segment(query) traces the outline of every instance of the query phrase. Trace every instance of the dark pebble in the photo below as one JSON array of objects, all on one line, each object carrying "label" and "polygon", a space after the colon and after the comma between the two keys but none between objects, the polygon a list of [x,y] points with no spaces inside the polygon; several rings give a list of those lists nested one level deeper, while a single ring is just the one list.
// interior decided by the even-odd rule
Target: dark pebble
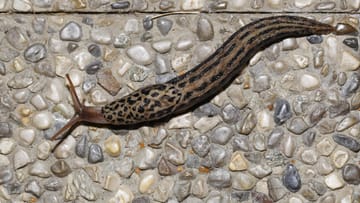
[{"label": "dark pebble", "polygon": [[8,137],[12,136],[12,132],[11,127],[9,124],[10,123],[4,122],[0,122],[0,138],[7,137]]},{"label": "dark pebble", "polygon": [[310,147],[313,143],[315,139],[316,135],[316,132],[314,131],[310,131],[306,133],[304,133],[302,139],[303,137],[303,142],[305,145]]},{"label": "dark pebble", "polygon": [[355,50],[356,51],[358,51],[359,46],[358,41],[358,39],[356,38],[347,38],[343,40],[343,43],[347,46]]},{"label": "dark pebble", "polygon": [[79,46],[77,43],[69,42],[71,43],[68,43],[67,49],[68,53],[71,53],[76,50]]},{"label": "dark pebble", "polygon": [[76,155],[77,155],[82,158],[86,157],[86,155],[88,148],[88,140],[86,135],[83,135],[76,145],[75,150]]},{"label": "dark pebble", "polygon": [[343,178],[346,182],[350,184],[359,185],[360,183],[360,170],[359,166],[358,166],[354,164],[347,164],[343,167],[342,172],[342,174]]},{"label": "dark pebble", "polygon": [[0,185],[5,184],[3,183],[7,183],[9,182],[13,179],[14,175],[12,170],[9,169],[11,168],[1,168],[0,171]]},{"label": "dark pebble", "polygon": [[6,68],[4,63],[2,62],[0,62],[0,75],[3,75],[3,77],[6,73]]},{"label": "dark pebble", "polygon": [[344,96],[350,96],[357,91],[360,85],[360,76],[359,74],[355,72],[350,77],[346,82],[342,88],[341,91]]},{"label": "dark pebble", "polygon": [[64,177],[71,173],[72,172],[70,167],[67,163],[67,162],[63,160],[59,160],[55,162],[50,168],[52,172],[53,172],[55,176],[60,177]]},{"label": "dark pebble", "polygon": [[280,141],[281,141],[284,134],[284,133],[283,129],[278,127],[279,128],[276,128],[272,131],[268,137],[268,139],[267,144],[269,148],[273,148],[279,145]]},{"label": "dark pebble", "polygon": [[97,61],[93,62],[87,65],[85,68],[86,73],[90,75],[96,74],[103,66],[102,62],[100,61]]},{"label": "dark pebble", "polygon": [[305,38],[310,42],[308,43],[314,44],[318,44],[322,43],[323,39],[322,36],[318,35],[312,35]]},{"label": "dark pebble", "polygon": [[157,26],[160,32],[163,36],[167,35],[170,30],[171,30],[173,23],[170,19],[165,18],[161,18],[157,20]]},{"label": "dark pebble", "polygon": [[349,149],[354,152],[359,152],[360,150],[360,143],[358,141],[351,137],[341,134],[334,134],[333,136],[333,140],[337,143]]},{"label": "dark pebble", "polygon": [[143,20],[143,26],[145,30],[150,30],[153,26],[153,21],[151,16],[146,16]]},{"label": "dark pebble", "polygon": [[44,45],[39,43],[35,43],[27,48],[24,53],[24,58],[28,61],[35,63],[38,62],[46,57],[47,53],[46,49]]},{"label": "dark pebble", "polygon": [[286,188],[290,191],[292,192],[296,192],[300,190],[301,186],[301,179],[297,169],[294,165],[290,164],[288,164],[283,174],[283,183]]},{"label": "dark pebble", "polygon": [[101,55],[101,49],[98,45],[94,44],[92,44],[88,46],[88,49],[89,53],[95,57],[100,57]]},{"label": "dark pebble", "polygon": [[114,9],[126,9],[130,7],[130,2],[128,1],[119,1],[121,2],[116,2],[111,4],[111,8]]},{"label": "dark pebble", "polygon": [[348,102],[344,101],[340,101],[340,102],[331,106],[330,106],[328,110],[330,114],[330,118],[334,118],[338,116],[345,115],[350,112],[350,106]]},{"label": "dark pebble", "polygon": [[137,198],[133,199],[132,203],[150,203],[151,202],[149,197],[145,196],[141,196],[139,197],[135,197]]},{"label": "dark pebble", "polygon": [[104,159],[103,152],[101,148],[98,144],[91,144],[89,148],[88,157],[88,162],[91,163],[95,163],[102,162]]},{"label": "dark pebble", "polygon": [[251,192],[247,191],[234,191],[236,192],[232,192],[231,195],[231,199],[235,201],[236,202],[244,202],[249,200],[251,196]]},{"label": "dark pebble", "polygon": [[286,121],[293,116],[291,111],[289,102],[283,99],[278,99],[275,104],[274,119],[275,123],[279,125],[283,124]]}]

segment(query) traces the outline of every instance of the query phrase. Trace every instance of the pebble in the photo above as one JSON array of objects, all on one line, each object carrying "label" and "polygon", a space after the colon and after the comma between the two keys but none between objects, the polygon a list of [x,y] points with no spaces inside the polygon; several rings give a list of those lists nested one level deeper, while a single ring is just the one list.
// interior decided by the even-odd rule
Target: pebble
[{"label": "pebble", "polygon": [[76,140],[72,136],[68,136],[55,150],[54,154],[56,158],[61,159],[61,158],[63,159],[68,157],[73,154],[73,150],[76,144]]},{"label": "pebble", "polygon": [[224,165],[226,160],[227,154],[226,149],[220,145],[212,144],[210,148],[210,156],[212,163],[213,166],[216,167],[220,167]]},{"label": "pebble", "polygon": [[305,122],[302,117],[295,117],[291,119],[287,126],[288,130],[293,133],[299,135],[306,131],[309,127],[308,126]]},{"label": "pebble", "polygon": [[176,145],[169,142],[165,144],[165,152],[167,160],[173,164],[177,166],[179,165],[183,165],[184,164],[186,160],[185,159],[185,155],[181,149]]},{"label": "pebble", "polygon": [[170,51],[172,45],[172,41],[170,40],[159,40],[161,41],[156,41],[152,43],[152,48],[159,53],[163,54],[168,52],[169,51]]},{"label": "pebble", "polygon": [[119,203],[117,202],[129,203],[133,202],[134,198],[134,194],[132,192],[130,188],[129,188],[125,185],[121,185],[114,196],[111,199],[110,197],[109,203]]},{"label": "pebble", "polygon": [[40,61],[46,58],[47,52],[47,51],[44,45],[39,43],[35,43],[27,48],[24,53],[24,58],[28,61],[35,63]]},{"label": "pebble", "polygon": [[346,71],[353,71],[357,69],[360,65],[360,59],[354,56],[350,53],[346,51],[345,50],[342,54],[340,65],[341,70]]},{"label": "pebble", "polygon": [[192,183],[191,188],[191,194],[199,198],[203,198],[207,196],[209,191],[209,187],[207,183],[206,182],[206,178],[202,176],[198,176]]},{"label": "pebble", "polygon": [[181,181],[177,181],[173,189],[175,195],[178,201],[182,202],[184,199],[190,195],[191,182],[186,180],[179,180]]},{"label": "pebble", "polygon": [[346,164],[342,169],[342,176],[344,181],[350,184],[357,185],[359,185],[360,183],[360,170],[359,166],[358,166],[354,164]]},{"label": "pebble", "polygon": [[357,38],[347,38],[343,40],[343,43],[349,47],[355,50],[356,51],[358,51],[359,47],[358,40]]},{"label": "pebble", "polygon": [[338,168],[342,168],[346,163],[349,159],[349,153],[346,151],[340,149],[336,149],[338,150],[335,150],[331,156],[332,161],[335,167]]},{"label": "pebble", "polygon": [[83,135],[77,143],[75,147],[75,151],[76,155],[82,158],[85,158],[87,154],[88,150],[88,137],[85,135]]},{"label": "pebble", "polygon": [[26,184],[24,190],[24,191],[32,194],[36,196],[36,197],[40,197],[41,193],[42,193],[42,189],[39,184],[39,182],[35,180],[32,180]]},{"label": "pebble", "polygon": [[292,113],[290,107],[290,105],[288,101],[283,99],[278,99],[277,101],[276,99],[274,114],[274,120],[276,124],[280,125],[287,121],[288,119],[292,117]]},{"label": "pebble", "polygon": [[42,112],[37,112],[32,118],[32,122],[35,128],[36,127],[37,129],[44,130],[49,128],[53,125],[54,121],[54,120],[50,112],[44,111],[40,111]]},{"label": "pebble", "polygon": [[267,145],[269,148],[273,148],[277,147],[280,143],[281,139],[283,138],[284,132],[282,128],[275,128],[270,134],[268,137],[267,141]]},{"label": "pebble", "polygon": [[0,184],[4,184],[8,183],[14,178],[14,174],[12,170],[10,168],[6,167],[1,167],[0,170]]},{"label": "pebble", "polygon": [[200,16],[199,20],[198,18],[196,33],[200,41],[205,41],[212,40],[214,37],[214,29],[212,24],[211,21],[203,16]]},{"label": "pebble", "polygon": [[150,193],[154,190],[151,189],[158,180],[157,180],[158,178],[155,172],[153,171],[146,171],[142,176],[139,183],[139,192],[142,193]]},{"label": "pebble", "polygon": [[120,155],[121,151],[121,144],[119,136],[113,135],[106,139],[104,143],[105,151],[108,154],[113,157],[116,157]]},{"label": "pebble", "polygon": [[48,141],[44,141],[40,143],[37,147],[37,158],[41,160],[44,160],[48,158],[51,152],[51,146],[49,142]]},{"label": "pebble", "polygon": [[257,179],[250,175],[246,173],[240,172],[238,173],[237,173],[231,178],[233,179],[232,184],[232,188],[236,189],[237,190],[245,191],[250,190],[256,185],[256,181]]},{"label": "pebble", "polygon": [[8,62],[12,60],[21,54],[17,51],[8,47],[4,46],[3,45],[0,49],[0,60],[6,62]]},{"label": "pebble", "polygon": [[226,126],[221,126],[223,127],[219,127],[214,130],[210,138],[211,142],[214,143],[224,145],[229,141],[234,134],[233,133],[232,129]]},{"label": "pebble", "polygon": [[70,174],[72,171],[70,167],[66,161],[64,160],[60,160],[56,161],[53,165],[52,164],[50,168],[53,174],[58,177],[64,177]]},{"label": "pebble", "polygon": [[203,0],[183,0],[181,4],[181,8],[184,10],[194,10],[201,9],[204,5],[205,1]]},{"label": "pebble", "polygon": [[311,74],[307,73],[306,73],[300,76],[300,83],[303,88],[308,91],[314,90],[320,87],[320,80],[315,76]]},{"label": "pebble", "polygon": [[317,163],[316,164],[317,172],[318,170],[319,174],[323,175],[327,175],[333,171],[334,169],[334,168],[330,162],[327,158],[319,156],[321,157],[319,158]]},{"label": "pebble", "polygon": [[194,43],[192,38],[188,36],[183,36],[181,37],[180,37],[176,43],[174,48],[179,51],[184,51],[188,50],[194,46]]},{"label": "pebble", "polygon": [[30,99],[30,103],[38,110],[45,110],[48,106],[47,102],[46,101],[42,95],[41,94],[37,94],[35,95]]},{"label": "pebble", "polygon": [[73,184],[78,191],[81,196],[87,200],[92,201],[96,200],[96,196],[95,192],[96,192],[94,187],[92,187],[92,181],[85,171],[81,170],[78,170],[74,172],[74,175]]},{"label": "pebble", "polygon": [[232,146],[234,151],[241,150],[241,151],[245,151],[245,152],[249,151],[250,147],[248,137],[244,136],[235,136],[232,142]]},{"label": "pebble", "polygon": [[80,41],[82,37],[82,30],[81,26],[77,23],[73,21],[71,21],[65,25],[60,31],[60,39],[66,41]]},{"label": "pebble", "polygon": [[240,151],[237,151],[232,154],[229,165],[229,169],[232,171],[242,171],[247,169],[248,167],[248,163],[246,159]]},{"label": "pebble", "polygon": [[56,178],[52,178],[54,177],[50,178],[44,183],[44,187],[46,190],[53,191],[57,191],[61,189],[63,187],[62,182],[60,179]]},{"label": "pebble", "polygon": [[[6,39],[9,43],[11,45],[15,48],[19,50],[21,50],[25,49],[28,45],[29,41],[25,34],[24,34],[22,29],[18,27],[13,27],[7,31],[6,34]],[[11,55],[13,55],[12,53]]]},{"label": "pebble", "polygon": [[306,164],[313,165],[317,162],[318,158],[318,154],[316,153],[317,152],[311,149],[306,149],[308,150],[305,150],[301,153],[301,157],[302,161]]},{"label": "pebble", "polygon": [[261,179],[271,174],[272,172],[272,171],[271,167],[265,164],[259,164],[261,165],[256,165],[252,166],[248,169],[249,173],[256,177],[257,178]]},{"label": "pebble", "polygon": [[0,138],[9,137],[13,136],[12,135],[12,130],[11,125],[7,122],[0,122]]},{"label": "pebble", "polygon": [[197,155],[201,157],[205,157],[208,153],[210,150],[210,144],[208,136],[202,135],[194,138],[191,142],[192,149]]},{"label": "pebble", "polygon": [[255,92],[262,92],[267,90],[270,89],[271,85],[270,86],[271,80],[271,78],[267,75],[260,75],[256,77],[255,77],[254,81],[253,88],[252,90]]},{"label": "pebble", "polygon": [[312,44],[321,44],[323,41],[323,37],[320,35],[312,35],[305,38]]},{"label": "pebble", "polygon": [[152,61],[153,63],[151,54],[144,46],[140,45],[135,45],[131,47],[126,51],[126,52],[129,57],[136,63],[140,65],[148,65],[152,63]]},{"label": "pebble", "polygon": [[88,157],[88,162],[90,163],[94,163],[92,164],[97,163],[105,161],[104,160],[103,152],[101,147],[97,144],[91,144],[89,148]]},{"label": "pebble", "polygon": [[301,194],[306,200],[311,201],[315,201],[319,198],[318,194],[314,191],[315,190],[311,188],[307,185],[304,185],[301,190],[300,192]]},{"label": "pebble", "polygon": [[316,146],[317,151],[321,154],[320,155],[324,156],[328,156],[332,153],[336,146],[336,145],[332,140],[332,139],[328,137],[324,137]]},{"label": "pebble", "polygon": [[359,152],[360,150],[360,143],[355,139],[349,136],[348,136],[341,134],[334,134],[333,136],[333,140],[340,145],[341,145],[349,149],[354,152]]},{"label": "pebble", "polygon": [[91,29],[90,34],[90,38],[93,42],[106,45],[109,44],[111,44],[112,40],[112,35],[110,31],[108,29],[104,28],[100,28],[98,29]]},{"label": "pebble", "polygon": [[350,96],[357,91],[360,85],[360,75],[356,73],[352,73],[354,74],[351,74],[350,78],[349,78],[341,89],[341,93],[345,96],[347,97]]},{"label": "pebble", "polygon": [[295,139],[291,135],[287,135],[286,137],[285,135],[284,141],[283,139],[282,146],[284,155],[288,157],[292,157],[293,156],[297,146]]},{"label": "pebble", "polygon": [[161,18],[157,20],[157,27],[160,32],[163,36],[166,36],[169,32],[171,29],[173,25],[173,21],[169,19],[165,18]]},{"label": "pebble", "polygon": [[139,196],[141,197],[137,197],[131,202],[134,203],[151,203],[150,198],[146,196]]},{"label": "pebble", "polygon": [[34,80],[33,73],[32,73],[29,71],[22,71],[22,72],[15,74],[15,76],[10,79],[7,84],[8,87],[16,89],[21,89],[26,88],[33,84],[34,82]]},{"label": "pebble", "polygon": [[150,72],[150,71],[147,67],[138,65],[136,65],[131,69],[129,70],[130,80],[134,81],[135,82],[141,82],[145,80],[148,76]]},{"label": "pebble", "polygon": [[241,112],[241,117],[237,123],[236,122],[235,127],[238,133],[246,135],[250,134],[255,127],[257,123],[257,119],[253,111],[245,110]]},{"label": "pebble", "polygon": [[25,151],[21,149],[17,151],[16,151],[13,157],[14,168],[17,169],[19,169],[27,165],[31,162],[31,160],[28,153]]},{"label": "pebble", "polygon": [[319,3],[315,5],[315,9],[318,10],[331,10],[335,8],[336,7],[336,3],[334,2],[322,2],[324,3]]},{"label": "pebble", "polygon": [[170,71],[170,63],[167,57],[163,56],[164,55],[157,54],[154,62],[155,68],[156,75],[157,74],[162,74],[169,73]]},{"label": "pebble", "polygon": [[282,184],[281,180],[279,178],[271,177],[267,180],[267,182],[269,190],[269,195],[272,200],[277,201],[284,197],[286,195],[286,191],[283,185]]},{"label": "pebble", "polygon": [[35,176],[43,178],[47,178],[51,176],[51,174],[48,167],[44,161],[36,161],[35,163],[30,166],[29,170],[29,174]]},{"label": "pebble", "polygon": [[328,185],[326,186],[333,190],[338,189],[343,187],[345,183],[344,182],[340,176],[337,172],[334,172],[326,176],[324,180],[326,185]]},{"label": "pebble", "polygon": [[26,12],[31,11],[32,7],[32,3],[28,0],[14,0],[12,5],[13,9],[14,9],[21,12]]},{"label": "pebble", "polygon": [[115,48],[125,48],[129,47],[131,43],[131,39],[128,35],[124,33],[120,33],[120,34],[115,36],[114,38],[114,42],[113,43]]},{"label": "pebble", "polygon": [[126,9],[130,7],[130,2],[128,1],[119,1],[121,2],[116,2],[111,4],[111,8],[114,9]]},{"label": "pebble", "polygon": [[219,117],[203,117],[198,120],[198,121],[194,123],[194,128],[199,130],[201,134],[207,132],[212,129],[221,122]]},{"label": "pebble", "polygon": [[14,140],[10,138],[1,138],[0,141],[0,154],[7,155],[13,151],[16,146],[16,144]]},{"label": "pebble", "polygon": [[134,162],[131,158],[127,157],[124,157],[126,158],[120,160],[116,166],[115,171],[122,177],[126,178],[130,177],[130,176],[134,171]]},{"label": "pebble", "polygon": [[20,140],[21,138],[22,143],[26,145],[30,145],[34,142],[36,134],[35,130],[30,128],[24,128],[19,130],[19,135],[18,133]]},{"label": "pebble", "polygon": [[136,158],[135,158],[137,165],[137,167],[143,170],[156,167],[155,166],[159,156],[158,155],[154,150],[148,147],[146,147],[139,152],[138,153]]},{"label": "pebble", "polygon": [[15,101],[15,102],[23,104],[24,103],[27,101],[28,101],[30,95],[29,90],[28,92],[25,88],[25,90],[19,90],[14,92],[13,97]]},{"label": "pebble", "polygon": [[100,69],[97,74],[97,80],[100,86],[104,88],[110,95],[115,96],[119,91],[122,87],[122,86],[113,75],[111,69]]},{"label": "pebble", "polygon": [[217,168],[213,170],[212,170],[209,175],[207,180],[208,184],[216,188],[226,188],[230,186],[231,186],[232,179],[231,174],[226,170],[221,168]]},{"label": "pebble", "polygon": [[328,110],[330,114],[330,118],[334,118],[338,116],[344,115],[348,113],[349,113],[350,109],[350,106],[348,102],[344,101],[341,101],[335,104],[330,106]]},{"label": "pebble", "polygon": [[294,193],[300,190],[301,186],[301,180],[300,175],[297,168],[293,165],[292,164],[288,164],[284,172],[283,173],[282,179],[283,181],[283,185],[290,191]]},{"label": "pebble", "polygon": [[[166,177],[161,180],[160,181],[158,185],[155,189],[154,194],[153,193],[154,200],[161,202],[166,202],[169,198],[170,197],[172,192],[173,192],[174,184],[175,184],[174,180],[170,177]],[[149,202],[150,203],[150,199]],[[138,202],[140,203],[140,201]]]}]

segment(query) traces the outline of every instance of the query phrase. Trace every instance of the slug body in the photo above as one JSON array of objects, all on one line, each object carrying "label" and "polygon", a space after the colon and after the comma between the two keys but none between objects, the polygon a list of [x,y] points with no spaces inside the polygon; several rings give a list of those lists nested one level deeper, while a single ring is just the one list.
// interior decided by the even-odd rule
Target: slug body
[{"label": "slug body", "polygon": [[163,84],[156,84],[141,88],[126,96],[112,102],[100,108],[102,109],[87,107],[81,105],[75,94],[74,88],[69,78],[71,94],[73,98],[76,114],[72,120],[51,138],[54,139],[77,123],[82,122],[126,126],[155,121],[186,112],[208,101],[226,88],[241,72],[247,65],[250,59],[258,52],[273,44],[290,37],[302,37],[312,35],[319,35],[332,33],[337,34],[347,34],[357,32],[354,28],[346,24],[338,24],[336,27],[306,18],[294,16],[276,16],[257,20],[241,28],[222,44],[212,55],[189,71]]}]

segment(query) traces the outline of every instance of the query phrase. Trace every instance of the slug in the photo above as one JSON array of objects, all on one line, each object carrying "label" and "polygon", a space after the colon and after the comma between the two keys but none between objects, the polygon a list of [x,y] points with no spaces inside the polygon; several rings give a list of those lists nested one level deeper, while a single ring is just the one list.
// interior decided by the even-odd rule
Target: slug
[{"label": "slug", "polygon": [[274,16],[260,19],[252,22],[242,27],[228,38],[216,51],[205,60],[190,70],[183,74],[162,84],[156,84],[144,87],[137,90],[100,108],[84,106],[79,100],[76,94],[75,89],[68,74],[66,76],[69,82],[69,88],[72,98],[74,104],[75,114],[73,118],[50,139],[54,140],[65,133],[81,122],[92,124],[124,126],[125,127],[160,120],[184,113],[207,102],[227,87],[241,72],[247,65],[252,57],[258,52],[273,44],[290,37],[302,37],[312,35],[320,35],[332,33],[338,35],[357,33],[356,29],[349,25],[340,23],[335,26],[336,27],[310,19],[296,16]]}]

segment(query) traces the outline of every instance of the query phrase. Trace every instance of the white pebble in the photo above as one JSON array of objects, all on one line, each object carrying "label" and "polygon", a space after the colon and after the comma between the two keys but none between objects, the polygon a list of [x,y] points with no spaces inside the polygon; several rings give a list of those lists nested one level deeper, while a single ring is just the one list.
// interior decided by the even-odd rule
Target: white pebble
[{"label": "white pebble", "polygon": [[311,5],[312,4],[312,0],[296,0],[294,3],[295,7],[299,8],[303,8]]},{"label": "white pebble", "polygon": [[31,11],[32,7],[32,5],[30,1],[28,0],[14,0],[13,3],[13,7],[15,10],[24,12]]},{"label": "white pebble", "polygon": [[347,2],[350,8],[355,11],[358,10],[359,10],[360,6],[360,0],[348,0]]},{"label": "white pebble", "polygon": [[288,157],[292,157],[295,151],[296,147],[296,143],[294,139],[293,139],[291,135],[286,135],[284,141],[282,145],[283,151],[283,153]]},{"label": "white pebble", "polygon": [[305,68],[309,66],[309,58],[305,56],[294,54],[293,56],[295,60],[295,61],[300,68]]},{"label": "white pebble", "polygon": [[37,148],[37,158],[43,160],[47,159],[50,155],[51,151],[51,146],[49,142],[50,141],[44,141],[38,145]]},{"label": "white pebble", "polygon": [[295,38],[289,38],[282,41],[282,50],[288,51],[289,50],[293,50],[297,48],[298,48],[298,46],[297,42]]},{"label": "white pebble", "polygon": [[345,51],[342,53],[342,57],[340,65],[341,70],[346,71],[353,71],[359,68],[360,66],[360,61],[359,57],[355,57],[355,56],[346,51]]},{"label": "white pebble", "polygon": [[326,41],[327,49],[326,48],[327,52],[325,53],[327,53],[329,58],[332,59],[337,59],[338,57],[338,46],[337,39],[335,37],[329,36]]},{"label": "white pebble", "polygon": [[188,113],[186,114],[172,118],[168,123],[168,128],[171,129],[175,129],[188,128],[192,127],[193,119],[193,118],[191,114],[192,113]]},{"label": "white pebble", "polygon": [[31,161],[29,156],[28,153],[20,149],[20,150],[17,151],[14,155],[13,160],[15,169],[18,169],[27,165]]},{"label": "white pebble", "polygon": [[114,197],[112,197],[109,201],[109,203],[131,203],[133,201],[134,197],[134,196],[132,192],[127,186],[123,185],[121,185],[116,193]]},{"label": "white pebble", "polygon": [[30,128],[23,128],[25,129],[20,129],[19,134],[20,139],[22,140],[24,144],[29,145],[31,145],[33,142],[35,138],[36,134],[35,130]]},{"label": "white pebble", "polygon": [[83,83],[83,79],[82,74],[83,72],[77,69],[73,69],[69,71],[69,75],[72,82],[75,87],[76,87],[82,84]]},{"label": "white pebble", "polygon": [[168,52],[171,48],[172,43],[171,40],[162,40],[160,41],[155,42],[152,44],[152,48],[156,51],[163,54],[164,53]]},{"label": "white pebble", "polygon": [[95,57],[90,54],[86,49],[80,49],[78,50],[77,50],[72,53],[73,59],[78,65],[80,70],[85,70],[86,66],[90,64],[95,61]]},{"label": "white pebble", "polygon": [[97,89],[93,91],[92,90],[90,97],[91,95],[91,100],[93,104],[98,105],[103,105],[109,102],[108,101],[108,100],[105,95],[105,92],[101,90]]},{"label": "white pebble", "polygon": [[47,108],[48,106],[48,105],[43,96],[39,94],[34,95],[31,99],[30,102],[37,110],[43,110]]},{"label": "white pebble", "polygon": [[192,56],[191,54],[182,54],[178,56],[176,56],[171,60],[171,64],[174,70],[178,72],[180,72],[184,70],[187,65],[188,65],[191,60]]},{"label": "white pebble", "polygon": [[248,0],[230,0],[231,1],[229,2],[231,6],[237,9],[240,9],[247,5],[249,2]]},{"label": "white pebble", "polygon": [[49,171],[49,169],[47,165],[44,161],[36,161],[29,169],[29,174],[40,177],[45,178],[50,177],[51,175]]},{"label": "white pebble", "polygon": [[73,154],[74,148],[76,144],[76,140],[71,136],[68,136],[56,149],[54,153],[55,157],[59,159],[64,159],[69,157],[69,156]]},{"label": "white pebble", "polygon": [[215,51],[213,47],[205,44],[202,44],[200,45],[195,48],[196,58],[196,62],[200,63],[201,62],[203,61],[208,57]]},{"label": "white pebble", "polygon": [[328,156],[329,156],[334,149],[335,149],[336,145],[332,139],[328,137],[326,137],[322,139],[316,146],[317,151],[321,154],[319,155]]},{"label": "white pebble", "polygon": [[14,92],[13,96],[14,100],[18,103],[24,103],[28,100],[29,92],[27,89],[21,89],[23,90],[19,90],[15,92]]},{"label": "white pebble", "polygon": [[312,165],[316,163],[318,159],[318,155],[317,154],[314,150],[310,149],[309,149],[302,151],[301,157],[303,161],[305,164],[309,164]]},{"label": "white pebble", "polygon": [[144,46],[140,45],[135,45],[131,47],[126,51],[126,52],[129,57],[136,63],[140,65],[148,65],[152,63],[153,58],[151,54]]},{"label": "white pebble", "polygon": [[0,141],[0,153],[6,155],[12,152],[15,147],[15,143],[13,139],[7,138],[1,138]]},{"label": "white pebble", "polygon": [[202,133],[204,133],[210,130],[216,126],[217,124],[221,122],[222,121],[218,118],[220,117],[214,116],[216,117],[201,117],[194,125],[194,127],[200,131]]},{"label": "white pebble", "polygon": [[335,190],[333,189],[337,189],[340,188],[344,186],[344,182],[341,177],[337,172],[334,172],[325,177],[325,183],[329,188]]},{"label": "white pebble", "polygon": [[335,151],[334,151],[332,155],[331,156],[332,161],[335,167],[339,169],[343,167],[347,162],[349,159],[349,153],[346,151],[339,149]]},{"label": "white pebble", "polygon": [[4,9],[5,6],[7,2],[7,0],[0,0],[0,9]]},{"label": "white pebble", "polygon": [[59,55],[60,56],[55,56],[55,73],[59,76],[64,77],[67,72],[74,66],[73,61],[69,58],[68,57]]},{"label": "white pebble", "polygon": [[37,129],[44,130],[50,128],[54,122],[54,120],[51,114],[47,111],[43,111],[36,113],[32,118],[32,122],[35,128],[36,127]]},{"label": "white pebble", "polygon": [[204,5],[205,0],[182,0],[181,8],[184,10],[194,10],[201,9]]},{"label": "white pebble", "polygon": [[269,130],[273,128],[275,124],[272,116],[269,111],[263,110],[257,114],[257,118],[258,122],[257,123],[257,127],[260,128],[261,131],[265,131]]},{"label": "white pebble", "polygon": [[260,60],[263,54],[263,52],[261,51],[259,52],[252,57],[249,62],[249,65],[252,66],[256,65]]},{"label": "white pebble", "polygon": [[289,203],[303,203],[303,200],[300,198],[296,197],[292,197],[290,198],[289,199]]},{"label": "white pebble", "polygon": [[62,53],[67,52],[67,45],[68,43],[61,40],[55,37],[51,37],[49,40],[48,45],[49,48],[48,48],[51,52],[56,53]]},{"label": "white pebble", "polygon": [[63,83],[64,82],[59,79],[52,79],[48,85],[47,84],[44,94],[47,96],[45,97],[55,103],[58,103],[62,101],[64,97],[65,88]]},{"label": "white pebble", "polygon": [[301,85],[304,89],[310,91],[308,90],[313,90],[319,87],[320,86],[320,82],[318,78],[315,76],[311,74],[307,73],[303,74],[300,78],[300,83]]},{"label": "white pebble", "polygon": [[139,187],[140,194],[141,193],[149,193],[154,192],[151,189],[152,187],[157,181],[156,173],[149,171],[150,172],[146,172],[140,180]]},{"label": "white pebble", "polygon": [[192,38],[187,36],[182,36],[184,37],[180,37],[175,46],[175,49],[179,51],[184,51],[188,50],[193,47],[193,40]]},{"label": "white pebble", "polygon": [[112,41],[112,36],[111,32],[108,29],[102,28],[98,29],[92,29],[90,33],[90,37],[92,41],[101,44],[110,44]]}]

